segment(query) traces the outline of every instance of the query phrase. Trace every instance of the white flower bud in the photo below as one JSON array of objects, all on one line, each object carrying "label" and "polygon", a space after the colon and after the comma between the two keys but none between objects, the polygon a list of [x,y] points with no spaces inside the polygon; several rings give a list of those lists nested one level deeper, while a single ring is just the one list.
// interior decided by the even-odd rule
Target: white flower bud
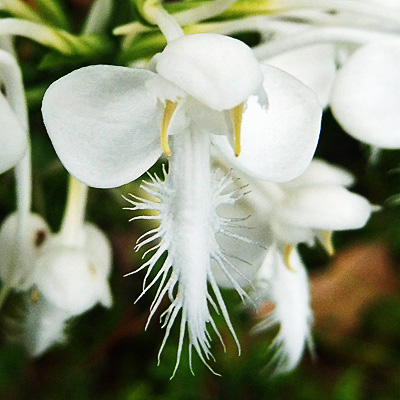
[{"label": "white flower bud", "polygon": [[6,218],[0,229],[0,276],[3,284],[16,290],[25,290],[32,286],[31,278],[35,265],[35,260],[42,248],[44,243],[50,235],[50,230],[43,218],[36,214],[31,214],[28,216],[27,229],[20,233],[18,238],[18,213],[13,213]]}]

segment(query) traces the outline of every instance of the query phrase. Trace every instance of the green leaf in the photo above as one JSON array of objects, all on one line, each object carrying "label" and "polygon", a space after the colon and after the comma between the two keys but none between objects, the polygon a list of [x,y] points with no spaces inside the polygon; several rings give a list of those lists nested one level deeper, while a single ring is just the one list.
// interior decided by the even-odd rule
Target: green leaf
[{"label": "green leaf", "polygon": [[35,0],[35,4],[37,5],[39,15],[46,21],[55,27],[68,30],[70,26],[66,13],[64,8],[59,0]]},{"label": "green leaf", "polygon": [[21,0],[2,0],[0,4],[0,9],[6,11],[15,17],[25,19],[34,22],[39,22],[37,23],[43,22],[40,16],[29,6]]},{"label": "green leaf", "polygon": [[135,17],[135,19],[143,25],[149,27],[154,27],[154,26],[151,22],[147,20],[144,10],[146,3],[157,1],[158,0],[130,0],[130,2],[132,6],[132,11]]},{"label": "green leaf", "polygon": [[99,54],[104,54],[109,52],[113,45],[111,41],[108,37],[100,35],[83,35],[79,36],[71,34],[65,31],[53,28],[46,25],[40,24],[25,20],[12,18],[0,19],[0,35],[11,35],[24,37],[34,41],[42,45],[58,51],[66,55],[73,56]]},{"label": "green leaf", "polygon": [[95,34],[87,35],[82,35],[78,36],[70,34],[64,31],[57,31],[58,35],[61,37],[64,42],[65,47],[61,52],[66,55],[75,56],[81,56],[100,55],[109,53],[112,49],[113,45],[110,39],[105,35],[99,35]]},{"label": "green leaf", "polygon": [[104,33],[110,21],[111,16],[113,11],[113,0],[95,0],[92,5],[88,14],[86,18],[82,32],[86,34],[97,33]]},{"label": "green leaf", "polygon": [[128,47],[124,48],[118,57],[117,62],[125,65],[137,60],[150,58],[160,51],[162,51],[166,44],[167,43],[165,38],[158,30],[153,32],[147,32],[142,34],[138,36],[130,43]]},{"label": "green leaf", "polygon": [[354,369],[349,369],[341,376],[336,385],[333,395],[332,400],[360,400],[362,397],[362,389],[363,377],[361,371]]}]

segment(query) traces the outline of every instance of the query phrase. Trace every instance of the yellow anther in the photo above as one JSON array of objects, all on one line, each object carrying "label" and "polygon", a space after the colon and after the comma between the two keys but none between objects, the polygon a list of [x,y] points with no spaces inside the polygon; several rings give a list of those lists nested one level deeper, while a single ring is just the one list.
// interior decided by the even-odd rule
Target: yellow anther
[{"label": "yellow anther", "polygon": [[233,122],[234,134],[234,147],[235,155],[237,158],[240,154],[241,150],[241,130],[243,111],[244,107],[244,103],[242,103],[232,109],[231,112]]},{"label": "yellow anther", "polygon": [[40,293],[39,290],[35,289],[32,293],[31,296],[31,300],[33,304],[35,304],[39,301],[40,297]]},{"label": "yellow anther", "polygon": [[162,149],[167,156],[171,156],[171,151],[168,144],[168,128],[173,114],[178,104],[177,102],[174,102],[170,100],[166,100],[161,126],[161,135],[160,133]]},{"label": "yellow anther", "polygon": [[335,252],[332,239],[332,234],[333,232],[329,230],[325,230],[324,232],[323,230],[323,239],[322,244],[329,256],[333,256],[335,253]]},{"label": "yellow anther", "polygon": [[97,274],[97,272],[93,264],[89,264],[89,271],[90,273],[94,278]]},{"label": "yellow anther", "polygon": [[295,272],[293,268],[290,263],[290,258],[291,254],[295,247],[295,245],[291,244],[285,244],[283,248],[283,256],[286,267],[292,272]]}]

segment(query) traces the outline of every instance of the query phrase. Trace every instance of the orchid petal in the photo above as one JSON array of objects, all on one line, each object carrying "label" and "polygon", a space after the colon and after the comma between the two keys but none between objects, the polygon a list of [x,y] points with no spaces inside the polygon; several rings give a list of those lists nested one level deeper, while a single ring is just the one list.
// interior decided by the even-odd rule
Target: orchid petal
[{"label": "orchid petal", "polygon": [[50,230],[43,218],[36,214],[29,214],[27,221],[26,228],[22,232],[18,232],[18,213],[13,213],[6,218],[2,224],[0,230],[0,275],[2,283],[17,290],[26,290],[32,286],[32,274],[34,271],[35,261],[39,254],[45,242],[50,235]]},{"label": "orchid petal", "polygon": [[15,166],[23,156],[27,148],[27,133],[20,123],[4,96],[0,92],[0,123],[1,127],[0,132],[0,174]]},{"label": "orchid petal", "polygon": [[157,108],[157,97],[146,88],[146,83],[156,75],[150,71],[113,66],[99,65],[80,69],[69,74],[52,84],[44,96],[42,109],[45,124],[54,147],[60,159],[68,171],[79,180],[90,186],[105,188],[119,186],[136,179],[155,163],[162,151],[159,141],[159,127],[161,116]]},{"label": "orchid petal", "polygon": [[322,107],[326,108],[328,104],[332,84],[336,74],[335,51],[335,46],[328,44],[308,46],[303,48],[290,51],[263,61],[264,63],[278,68],[288,73],[297,78],[316,93]]},{"label": "orchid petal", "polygon": [[212,109],[219,111],[231,109],[244,101],[262,85],[263,77],[258,64],[250,48],[241,41],[226,36],[209,33],[186,35],[169,43],[157,59],[156,70],[161,76],[175,84],[196,99]]},{"label": "orchid petal", "polygon": [[99,228],[92,224],[86,223],[84,226],[84,230],[86,235],[85,248],[90,256],[92,262],[95,267],[97,273],[104,279],[109,277],[111,268],[112,260],[111,246],[106,236]]},{"label": "orchid petal", "polygon": [[275,211],[275,217],[280,219],[284,222],[302,227],[308,227],[316,229],[331,230],[338,230],[357,229],[363,227],[368,220],[372,211],[372,207],[368,201],[363,197],[339,186],[322,186],[308,187],[294,191],[292,196],[288,196],[279,205]]},{"label": "orchid petal", "polygon": [[270,216],[270,224],[275,236],[276,240],[283,244],[287,243],[296,245],[300,243],[305,243],[310,246],[314,245],[315,240],[314,237],[314,233],[312,228],[308,226],[297,226],[292,223],[292,221],[287,221],[283,220],[281,215],[278,211]]},{"label": "orchid petal", "polygon": [[86,223],[84,227],[86,238],[85,248],[89,255],[92,262],[92,269],[99,278],[98,287],[98,301],[104,306],[108,308],[112,306],[112,296],[110,287],[108,282],[108,278],[110,274],[112,262],[112,253],[110,244],[105,234],[98,228],[95,225]]},{"label": "orchid petal", "polygon": [[354,178],[351,173],[338,166],[330,164],[320,159],[314,159],[304,173],[295,179],[284,184],[284,187],[291,188],[302,187],[312,185],[319,185],[323,184],[328,185],[351,186],[354,182]]},{"label": "orchid petal", "polygon": [[235,158],[227,137],[219,136],[213,137],[213,141],[231,163],[243,172],[258,179],[281,182],[295,178],[305,170],[311,161],[318,141],[322,111],[315,94],[307,87],[295,78],[276,68],[262,65],[262,70],[264,74],[264,88],[268,96],[269,106],[267,110],[258,102],[256,96],[250,97],[243,115],[242,126],[242,148],[239,157]]},{"label": "orchid petal", "polygon": [[49,302],[73,315],[78,315],[92,308],[98,301],[98,284],[99,278],[96,274],[94,268],[85,252],[79,249],[66,247],[55,242],[47,246],[37,260],[34,276],[34,281],[39,291]]},{"label": "orchid petal", "polygon": [[288,372],[297,366],[303,354],[306,343],[312,350],[311,326],[313,318],[310,306],[309,288],[307,274],[304,266],[296,249],[293,250],[290,256],[290,264],[293,271],[288,270],[281,253],[274,244],[269,250],[257,277],[256,286],[261,297],[274,303],[276,308],[268,315],[266,319],[258,324],[255,329],[259,331],[279,324],[280,328],[277,336],[272,344],[271,348],[275,353],[270,365],[275,368],[275,375]]},{"label": "orchid petal", "polygon": [[48,348],[54,344],[62,342],[65,340],[65,336],[64,331],[66,322],[71,316],[68,312],[53,305],[53,304],[42,297],[35,303],[28,299],[28,305],[26,311],[26,319],[23,325],[23,341],[27,349],[31,356],[36,357],[44,353]]},{"label": "orchid petal", "polygon": [[400,85],[400,48],[399,44],[379,43],[372,43],[361,48],[355,52],[339,71],[332,90],[331,103],[332,112],[338,121],[349,134],[362,142],[383,148],[400,148],[400,103],[399,99]]}]

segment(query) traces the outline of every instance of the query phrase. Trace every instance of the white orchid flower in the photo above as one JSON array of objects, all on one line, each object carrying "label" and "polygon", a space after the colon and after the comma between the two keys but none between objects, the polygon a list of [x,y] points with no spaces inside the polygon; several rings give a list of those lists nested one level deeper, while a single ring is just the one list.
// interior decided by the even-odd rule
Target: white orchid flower
[{"label": "white orchid flower", "polygon": [[81,314],[94,306],[98,302],[107,307],[111,306],[112,300],[108,280],[111,267],[111,250],[107,239],[103,233],[93,225],[85,224],[81,234],[81,245],[71,247],[64,244],[60,235],[56,235],[47,240],[36,261],[32,280],[39,293],[55,306],[68,312],[71,316]]},{"label": "white orchid flower", "polygon": [[98,303],[109,308],[113,302],[108,281],[111,267],[111,247],[105,235],[95,226],[84,222],[84,211],[87,188],[72,178],[65,212],[60,232],[56,234],[52,234],[46,223],[40,216],[30,213],[27,218],[28,224],[17,244],[14,239],[18,230],[18,213],[11,214],[0,227],[0,275],[3,284],[0,300],[2,304],[10,288],[25,293],[26,303],[22,321],[16,321],[22,328],[18,339],[23,342],[32,356],[40,356],[51,344],[65,341],[64,329],[69,319],[87,311]]},{"label": "white orchid flower", "polygon": [[179,363],[185,332],[188,327],[190,343],[205,363],[211,356],[206,328],[208,323],[217,330],[208,307],[215,304],[207,288],[208,282],[232,333],[236,338],[225,306],[210,267],[213,259],[229,277],[232,263],[226,259],[215,238],[218,231],[227,234],[225,227],[229,222],[217,216],[216,208],[220,203],[234,202],[234,195],[223,193],[229,185],[230,179],[217,180],[210,168],[210,144],[214,144],[240,168],[257,177],[278,181],[290,179],[301,173],[311,160],[318,138],[321,110],[315,95],[297,80],[275,68],[259,66],[248,47],[235,39],[213,34],[199,34],[172,38],[163,52],[153,58],[154,71],[103,65],[84,68],[71,73],[52,84],[44,96],[43,117],[56,152],[69,172],[88,185],[103,188],[119,186],[136,179],[155,163],[163,151],[169,156],[169,171],[164,182],[155,177],[145,187],[161,201],[156,203],[131,196],[132,210],[152,209],[159,212],[159,216],[140,216],[133,218],[160,219],[160,228],[145,234],[138,247],[161,238],[151,259],[142,266],[150,273],[159,257],[167,250],[168,255],[160,271],[144,291],[160,281],[150,318],[167,292],[172,302],[165,315],[166,332],[163,347],[178,313],[182,310],[181,327],[176,368]]},{"label": "white orchid flower", "polygon": [[[20,271],[20,275],[25,278],[22,284],[13,287],[25,293],[25,305],[22,315],[23,321],[15,321],[22,329],[15,339],[20,339],[32,356],[41,356],[52,344],[64,342],[66,338],[64,332],[69,320],[89,310],[97,304],[110,307],[112,303],[112,298],[108,280],[111,267],[111,249],[107,238],[98,228],[91,224],[85,224],[79,236],[79,240],[73,247],[66,244],[62,234],[51,234],[40,217],[33,214],[30,217],[32,229],[28,239],[32,242],[31,261],[31,271],[28,278],[25,271]],[[6,238],[10,236],[10,231],[16,227],[14,214],[6,220],[0,233],[0,239],[3,239],[2,233],[7,233]],[[5,284],[11,285],[6,279],[17,274],[16,270],[20,265],[13,264],[13,269],[0,270]],[[1,241],[0,253],[7,262],[13,254],[7,247],[7,241]]]},{"label": "white orchid flower", "polygon": [[[256,275],[252,280],[255,287],[253,298],[258,305],[265,301],[270,301],[275,304],[275,309],[267,318],[258,325],[257,330],[279,324],[280,330],[271,348],[276,352],[271,362],[276,374],[288,372],[300,362],[306,343],[312,351],[311,331],[312,315],[310,304],[307,275],[296,248],[299,243],[313,245],[317,242],[323,245],[329,254],[333,255],[332,231],[355,229],[363,227],[376,207],[372,206],[365,198],[348,190],[347,186],[351,185],[354,180],[351,174],[340,168],[319,160],[313,160],[304,174],[289,182],[280,184],[254,180],[249,177],[249,192],[241,201],[250,208],[254,218],[265,229],[258,229],[259,234],[268,236],[258,238],[259,242],[270,243],[259,270],[254,274],[250,267],[249,275]],[[234,249],[229,250],[235,255]]]},{"label": "white orchid flower", "polygon": [[[399,119],[400,107],[397,97],[399,88],[400,52],[400,38],[397,43],[389,41],[373,41],[348,54],[341,67],[334,73],[333,67],[335,59],[332,46],[325,44],[309,46],[302,49],[297,49],[265,61],[291,73],[314,89],[319,95],[321,103],[325,106],[329,104],[334,115],[345,131],[355,138],[365,143],[381,148],[396,148],[400,147]],[[307,67],[313,58],[317,60],[311,69]],[[295,58],[297,62],[292,63]],[[325,57],[323,52],[327,53]]]},{"label": "white orchid flower", "polygon": [[289,256],[294,247],[300,243],[305,243],[311,246],[318,241],[325,247],[329,254],[333,254],[331,239],[332,232],[339,230],[358,229],[364,226],[375,208],[362,196],[351,192],[346,187],[353,183],[353,179],[350,174],[338,167],[333,166],[321,160],[314,160],[304,174],[288,183],[278,184],[259,181],[251,181],[250,186],[251,193],[246,197],[246,201],[251,202],[258,216],[262,217],[272,229],[274,240],[283,253],[289,267]]},{"label": "white orchid flower", "polygon": [[42,229],[46,234],[48,227],[40,217],[30,213],[31,203],[31,176],[30,145],[28,135],[28,120],[26,103],[21,71],[14,55],[12,40],[9,36],[0,36],[0,47],[7,50],[0,50],[0,80],[3,86],[5,96],[1,95],[3,107],[2,117],[4,118],[2,126],[0,144],[0,164],[7,161],[8,167],[15,166],[17,213],[10,216],[1,227],[2,244],[0,244],[3,254],[7,254],[0,264],[0,273],[3,280],[3,284],[0,293],[0,306],[4,301],[10,289],[23,290],[29,280],[31,261],[31,257],[36,251],[34,239],[35,231]]},{"label": "white orchid flower", "polygon": [[82,247],[69,247],[64,245],[59,235],[52,236],[46,241],[40,254],[36,260],[33,277],[34,286],[27,303],[21,339],[30,354],[35,357],[41,355],[52,345],[66,341],[65,330],[68,323],[72,318],[82,314],[98,304],[108,307],[112,305],[112,298],[108,280],[111,267],[111,249],[106,237],[98,228],[91,224],[85,224],[80,238]]},{"label": "white orchid flower", "polygon": [[[27,109],[21,73],[15,56],[11,35],[22,35],[65,52],[71,52],[74,39],[65,32],[58,32],[46,26],[23,20],[11,19],[1,19],[0,24],[0,47],[8,51],[0,50],[0,80],[4,94],[0,94],[0,101],[2,129],[0,135],[0,173],[18,162],[15,169],[17,188],[17,212],[7,217],[0,229],[0,276],[2,280],[2,287],[0,293],[0,305],[4,302],[11,289],[25,293],[25,297],[29,297],[23,329],[22,339],[33,356],[43,352],[50,344],[61,340],[66,320],[87,310],[98,302],[107,307],[111,307],[112,299],[108,281],[111,265],[111,251],[107,239],[99,229],[89,224],[84,224],[84,213],[86,201],[87,188],[70,176],[68,197],[65,214],[60,232],[56,235],[52,234],[43,218],[31,212],[31,173]],[[101,12],[110,12],[111,0],[96,0],[84,33],[88,34],[94,31],[101,31],[108,18]],[[4,6],[8,9],[13,7],[14,0],[5,2]],[[21,13],[25,10],[20,8]]]},{"label": "white orchid flower", "polygon": [[264,63],[278,67],[296,77],[315,91],[323,107],[330,106],[334,116],[345,131],[358,140],[379,148],[400,148],[399,118],[400,112],[400,104],[398,100],[400,61],[400,39],[398,34],[400,26],[400,16],[398,4],[390,1],[327,1],[323,0],[301,1],[284,0],[286,1],[267,3],[264,8],[273,12],[265,18],[265,24],[261,26],[260,20],[248,20],[248,29],[261,30],[266,41],[254,49],[257,58]]}]

